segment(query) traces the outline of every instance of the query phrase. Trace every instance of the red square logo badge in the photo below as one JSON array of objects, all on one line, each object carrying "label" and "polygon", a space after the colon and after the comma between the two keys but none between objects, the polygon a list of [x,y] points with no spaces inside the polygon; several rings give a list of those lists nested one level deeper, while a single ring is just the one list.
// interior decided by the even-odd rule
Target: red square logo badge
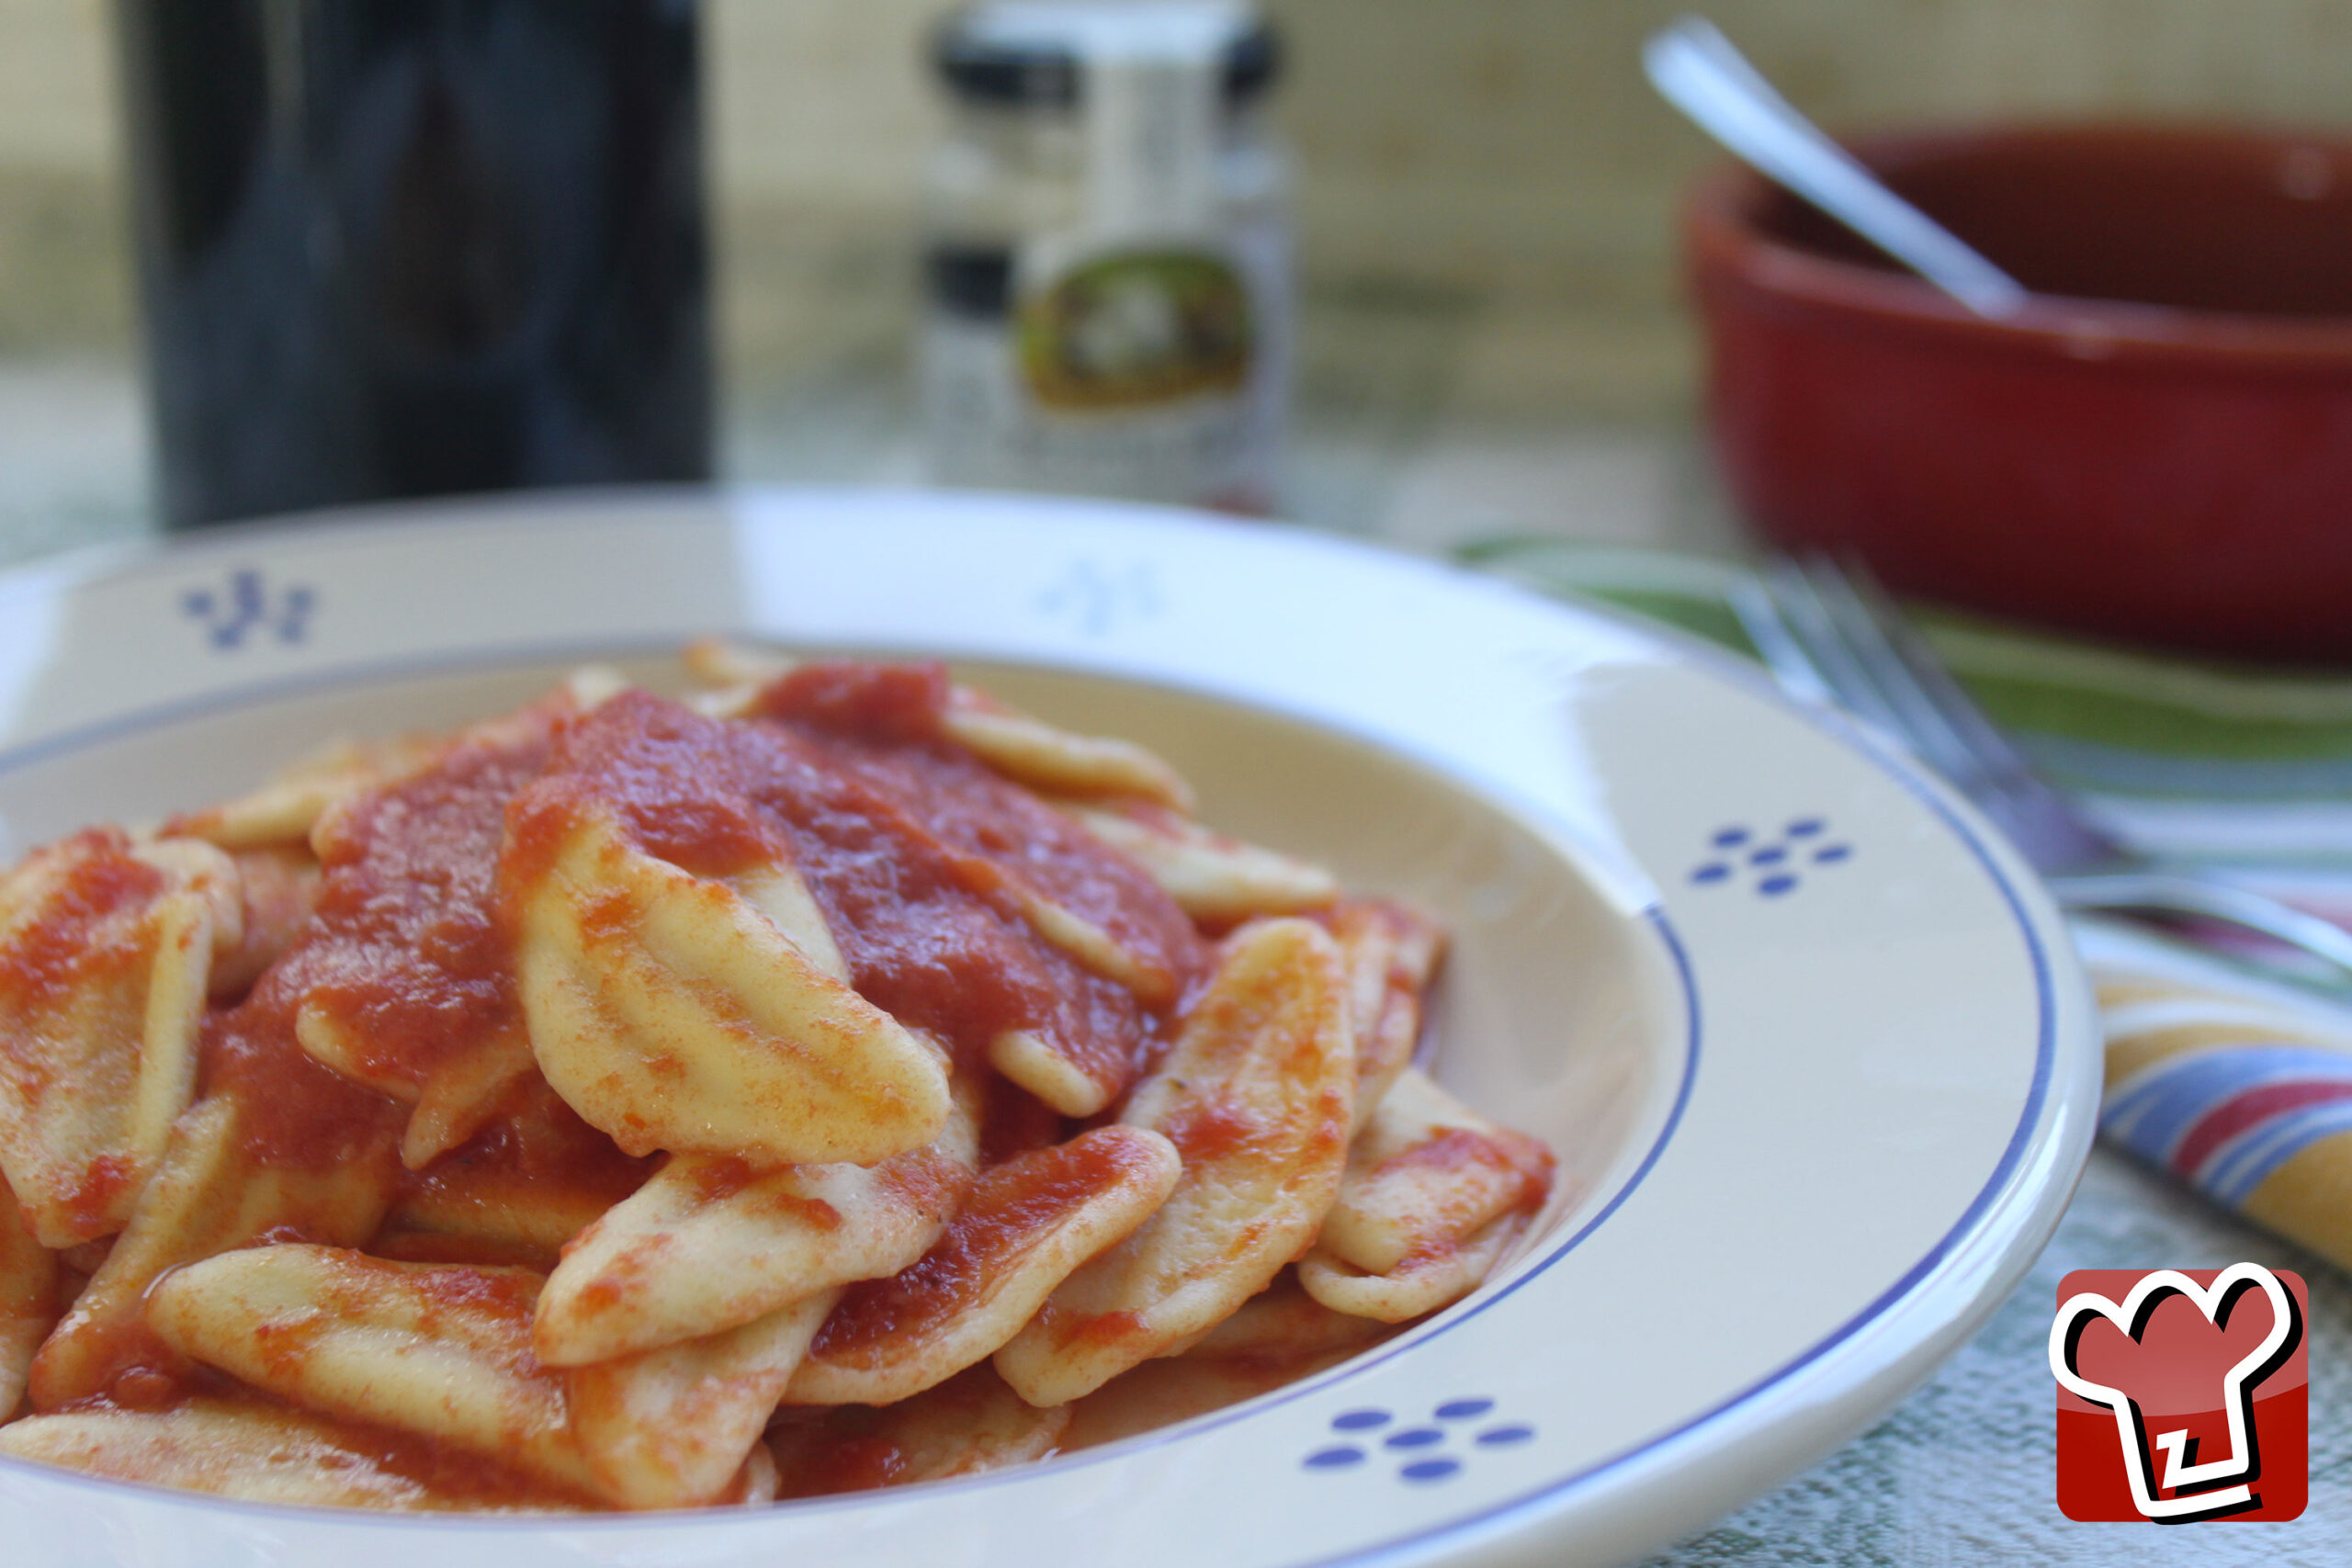
[{"label": "red square logo badge", "polygon": [[2064,1278],[2048,1347],[2056,1393],[2056,1499],[2065,1517],[2080,1521],[2284,1521],[2302,1514],[2308,1493],[2308,1424],[2305,1285],[2300,1276],[2244,1262],[2221,1270],[2075,1270]]}]

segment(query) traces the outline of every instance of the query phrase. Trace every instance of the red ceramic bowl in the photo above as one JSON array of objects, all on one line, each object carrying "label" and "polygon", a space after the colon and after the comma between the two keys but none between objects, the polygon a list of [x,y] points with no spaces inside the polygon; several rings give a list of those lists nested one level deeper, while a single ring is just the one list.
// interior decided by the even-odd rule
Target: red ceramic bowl
[{"label": "red ceramic bowl", "polygon": [[1700,186],[1687,208],[1685,234],[1711,353],[1709,406],[1721,464],[1736,500],[1760,531],[1783,545],[1857,553],[1897,591],[2132,642],[2279,660],[2352,664],[2352,141],[2246,131],[2101,127],[1874,138],[1852,145],[1879,175],[2036,292],[2023,315],[1998,323],[1979,319],[1752,173],[1729,169]]}]

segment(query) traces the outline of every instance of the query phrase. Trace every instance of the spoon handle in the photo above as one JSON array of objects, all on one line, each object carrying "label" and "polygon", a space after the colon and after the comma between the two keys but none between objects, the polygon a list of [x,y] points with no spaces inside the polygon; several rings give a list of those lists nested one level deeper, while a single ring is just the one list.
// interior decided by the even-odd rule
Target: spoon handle
[{"label": "spoon handle", "polygon": [[1941,225],[1883,185],[1868,170],[1786,102],[1710,21],[1687,16],[1650,37],[1644,48],[1644,66],[1657,89],[1719,142],[1765,175],[1857,232],[1984,317],[2013,314],[2029,297],[2022,286]]}]

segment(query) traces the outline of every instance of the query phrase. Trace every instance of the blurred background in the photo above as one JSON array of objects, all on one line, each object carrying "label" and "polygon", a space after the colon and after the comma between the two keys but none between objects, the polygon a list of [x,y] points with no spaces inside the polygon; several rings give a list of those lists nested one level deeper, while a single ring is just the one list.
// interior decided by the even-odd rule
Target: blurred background
[{"label": "blurred background", "polygon": [[[1311,524],[1430,547],[1506,529],[1708,547],[1732,536],[1693,432],[1696,336],[1682,307],[1672,219],[1679,192],[1717,154],[1652,93],[1636,66],[1640,39],[1684,7],[1661,0],[1267,0],[1289,48],[1275,118],[1296,154],[1302,299],[1297,421],[1282,513]],[[919,167],[945,115],[923,48],[945,0],[707,0],[702,14],[721,378],[720,475],[745,481],[910,481],[918,477],[911,370]],[[2022,118],[2187,118],[2323,127],[2352,120],[2352,5],[2344,0],[1716,0],[1711,14],[1799,107],[1833,127]],[[9,559],[151,527],[111,10],[102,0],[0,0],[0,548]]]}]

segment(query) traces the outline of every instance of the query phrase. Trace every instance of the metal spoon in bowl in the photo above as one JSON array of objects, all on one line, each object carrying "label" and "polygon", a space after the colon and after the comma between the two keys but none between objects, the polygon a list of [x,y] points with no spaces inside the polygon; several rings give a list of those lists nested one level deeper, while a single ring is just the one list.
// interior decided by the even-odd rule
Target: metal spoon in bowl
[{"label": "metal spoon in bowl", "polygon": [[1973,249],[1876,179],[1865,167],[1787,103],[1711,21],[1687,16],[1653,35],[1644,46],[1644,64],[1654,86],[1719,143],[1771,179],[1852,230],[1983,317],[2012,315],[2025,303],[2029,291]]}]

